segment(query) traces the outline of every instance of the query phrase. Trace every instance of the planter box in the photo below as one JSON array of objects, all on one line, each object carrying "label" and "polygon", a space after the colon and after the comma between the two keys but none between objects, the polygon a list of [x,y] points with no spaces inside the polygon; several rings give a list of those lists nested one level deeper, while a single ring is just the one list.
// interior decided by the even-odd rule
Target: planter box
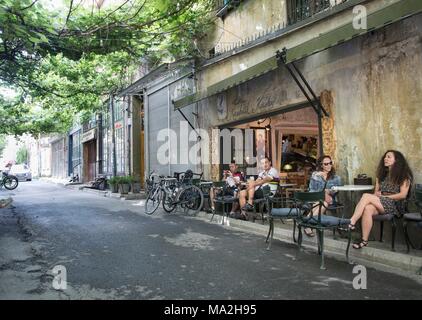
[{"label": "planter box", "polygon": [[128,193],[130,190],[130,184],[119,184],[119,192],[122,194],[128,194]]},{"label": "planter box", "polygon": [[112,193],[117,193],[119,188],[120,187],[116,184],[110,184],[110,189]]}]

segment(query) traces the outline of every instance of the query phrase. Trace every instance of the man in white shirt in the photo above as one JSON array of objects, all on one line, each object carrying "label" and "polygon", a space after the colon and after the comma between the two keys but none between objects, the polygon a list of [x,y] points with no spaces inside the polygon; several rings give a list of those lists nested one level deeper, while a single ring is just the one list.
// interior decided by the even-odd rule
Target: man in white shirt
[{"label": "man in white shirt", "polygon": [[242,213],[245,217],[247,216],[246,211],[253,210],[253,200],[256,199],[263,198],[264,195],[261,187],[270,186],[272,194],[277,190],[277,184],[270,184],[270,182],[275,181],[279,181],[279,174],[277,170],[271,166],[271,161],[268,157],[264,157],[261,161],[263,171],[259,173],[257,181],[248,181],[248,187],[240,192],[239,199],[240,206],[242,209]]}]

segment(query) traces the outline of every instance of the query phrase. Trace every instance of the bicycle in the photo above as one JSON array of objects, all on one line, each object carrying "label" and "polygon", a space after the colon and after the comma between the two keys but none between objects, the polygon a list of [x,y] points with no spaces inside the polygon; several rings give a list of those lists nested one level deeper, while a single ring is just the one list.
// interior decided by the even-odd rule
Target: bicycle
[{"label": "bicycle", "polygon": [[[145,205],[145,213],[150,215],[154,213],[162,202],[164,210],[168,213],[173,212],[179,205],[187,215],[195,215],[200,211],[203,205],[204,197],[201,189],[192,183],[194,173],[189,170],[183,173],[183,178],[179,179],[181,173],[175,173],[176,177],[170,177],[158,176],[161,180],[156,183],[152,182],[152,187],[148,193]],[[151,187],[151,178],[149,183]]]},{"label": "bicycle", "polygon": [[4,187],[3,186],[8,190],[12,190],[16,189],[19,183],[17,177],[13,175],[11,175],[5,172],[2,172],[2,177],[0,181],[0,187]]}]

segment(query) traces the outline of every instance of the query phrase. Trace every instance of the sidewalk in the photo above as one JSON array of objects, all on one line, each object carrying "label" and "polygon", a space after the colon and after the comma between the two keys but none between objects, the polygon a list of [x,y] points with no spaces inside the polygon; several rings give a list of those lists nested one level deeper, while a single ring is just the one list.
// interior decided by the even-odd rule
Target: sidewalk
[{"label": "sidewalk", "polygon": [[63,186],[70,189],[77,190],[94,194],[104,197],[108,197],[123,200],[140,200],[145,199],[145,194],[142,192],[138,194],[131,193],[127,194],[113,193],[108,190],[99,190],[90,188],[90,184],[76,183],[70,183],[68,179],[60,179],[54,178],[44,177],[39,179],[41,181],[52,183]]}]

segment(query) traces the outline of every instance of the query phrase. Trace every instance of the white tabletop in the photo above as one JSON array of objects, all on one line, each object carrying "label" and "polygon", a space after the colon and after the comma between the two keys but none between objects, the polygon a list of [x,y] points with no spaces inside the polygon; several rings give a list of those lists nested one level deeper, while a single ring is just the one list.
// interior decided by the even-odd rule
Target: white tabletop
[{"label": "white tabletop", "polygon": [[369,191],[374,189],[374,186],[370,185],[345,185],[343,186],[336,186],[332,187],[332,190],[337,191]]}]

